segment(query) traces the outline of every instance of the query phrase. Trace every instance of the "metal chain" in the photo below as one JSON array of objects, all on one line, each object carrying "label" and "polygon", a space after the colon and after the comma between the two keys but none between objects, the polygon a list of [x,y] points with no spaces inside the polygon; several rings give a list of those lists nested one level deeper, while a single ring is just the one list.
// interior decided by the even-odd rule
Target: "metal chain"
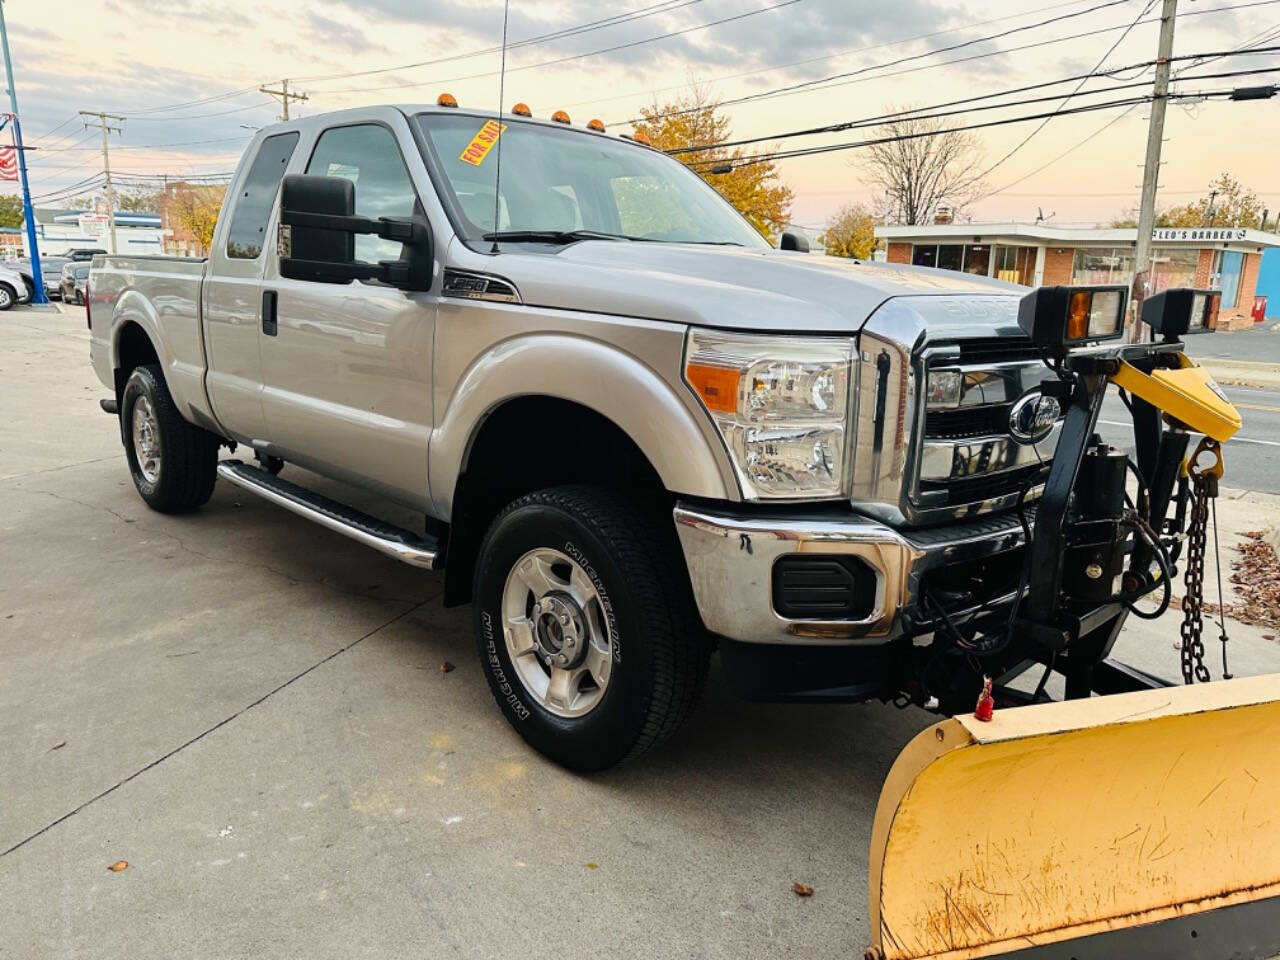
[{"label": "metal chain", "polygon": [[1203,590],[1204,568],[1210,500],[1216,496],[1217,477],[1203,472],[1196,467],[1193,455],[1189,472],[1192,504],[1186,539],[1187,549],[1180,652],[1182,675],[1185,684],[1210,681],[1211,675],[1204,662],[1203,627]]}]

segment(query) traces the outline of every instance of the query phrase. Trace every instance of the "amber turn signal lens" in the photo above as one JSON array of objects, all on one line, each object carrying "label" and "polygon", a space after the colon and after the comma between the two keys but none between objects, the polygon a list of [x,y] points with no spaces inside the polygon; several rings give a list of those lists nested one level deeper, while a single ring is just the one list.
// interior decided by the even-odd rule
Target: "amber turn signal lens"
[{"label": "amber turn signal lens", "polygon": [[738,370],[694,362],[689,362],[686,367],[686,378],[697,393],[707,409],[712,412],[733,413],[737,408],[737,397],[740,375]]},{"label": "amber turn signal lens", "polygon": [[437,99],[437,106],[444,107],[456,108],[458,105],[457,99],[451,94],[446,92],[440,94]]},{"label": "amber turn signal lens", "polygon": [[531,110],[528,105],[522,102],[518,102],[512,107],[511,112],[514,115],[526,117],[531,117],[532,115]]},{"label": "amber turn signal lens", "polygon": [[605,126],[601,120],[597,119],[592,119],[586,125],[588,129],[597,132],[605,132]]},{"label": "amber turn signal lens", "polygon": [[569,115],[564,110],[557,110],[552,115],[550,119],[554,122],[565,124],[571,123]]},{"label": "amber turn signal lens", "polygon": [[1075,291],[1070,296],[1066,333],[1066,340],[1071,341],[1083,340],[1088,336],[1092,294],[1088,291]]}]

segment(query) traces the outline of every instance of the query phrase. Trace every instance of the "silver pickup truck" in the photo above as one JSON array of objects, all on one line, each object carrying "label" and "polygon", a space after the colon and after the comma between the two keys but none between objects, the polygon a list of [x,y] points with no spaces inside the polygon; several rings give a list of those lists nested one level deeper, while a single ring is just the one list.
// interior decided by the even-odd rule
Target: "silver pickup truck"
[{"label": "silver pickup truck", "polygon": [[[779,699],[897,700],[946,707],[948,690],[932,681],[929,637],[945,616],[963,623],[993,611],[1017,589],[1027,511],[1061,428],[1057,402],[1038,388],[1049,371],[1016,321],[1021,288],[962,274],[774,250],[710,185],[662,152],[599,128],[439,105],[359,108],[275,125],[258,132],[233,177],[207,260],[99,255],[88,283],[92,363],[113,397],[131,477],[147,505],[164,512],[190,511],[208,500],[219,477],[407,563],[444,571],[446,604],[473,603],[479,660],[500,708],[530,744],[568,767],[595,770],[637,755],[670,736],[695,706],[713,651],[743,695]],[[307,471],[336,479],[423,514],[422,528],[407,531],[306,489]],[[257,463],[218,457],[242,445]]]}]

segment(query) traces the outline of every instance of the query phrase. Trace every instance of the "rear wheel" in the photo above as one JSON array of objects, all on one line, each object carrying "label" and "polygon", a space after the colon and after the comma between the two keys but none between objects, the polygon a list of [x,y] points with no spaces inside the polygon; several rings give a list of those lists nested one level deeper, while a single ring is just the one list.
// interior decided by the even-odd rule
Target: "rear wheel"
[{"label": "rear wheel", "polygon": [[474,587],[477,644],[489,684],[503,713],[528,743],[562,765],[577,770],[598,770],[641,754],[671,736],[691,711],[705,683],[709,649],[695,611],[670,520],[607,490],[585,487],[561,487],[530,494],[509,505],[492,524],[481,547]]},{"label": "rear wheel", "polygon": [[9,285],[4,283],[0,283],[0,311],[9,310],[17,300],[16,290]]},{"label": "rear wheel", "polygon": [[120,415],[128,463],[135,486],[143,500],[152,508],[167,513],[189,510],[204,504],[211,496],[216,478],[218,439],[211,434],[186,422],[178,413],[158,366],[148,365],[135,368],[126,383],[120,403]]}]

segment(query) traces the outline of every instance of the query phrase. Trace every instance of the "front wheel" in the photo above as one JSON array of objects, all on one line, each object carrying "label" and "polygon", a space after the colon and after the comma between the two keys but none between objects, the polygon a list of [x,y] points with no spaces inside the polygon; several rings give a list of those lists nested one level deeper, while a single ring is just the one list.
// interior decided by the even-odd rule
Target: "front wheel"
[{"label": "front wheel", "polygon": [[709,651],[693,603],[669,515],[646,509],[608,490],[586,487],[560,487],[530,494],[507,506],[492,524],[482,544],[476,570],[474,604],[479,652],[491,690],[506,717],[528,743],[557,762],[574,770],[598,770],[639,755],[670,736],[692,710],[705,683]]},{"label": "front wheel", "polygon": [[158,366],[148,365],[135,368],[123,389],[119,410],[128,464],[136,489],[148,506],[165,513],[183,512],[204,504],[211,496],[216,479],[218,439],[211,434],[186,422],[178,412]]},{"label": "front wheel", "polygon": [[17,295],[15,290],[9,285],[4,283],[0,283],[0,311],[5,311],[11,308],[17,300]]}]

